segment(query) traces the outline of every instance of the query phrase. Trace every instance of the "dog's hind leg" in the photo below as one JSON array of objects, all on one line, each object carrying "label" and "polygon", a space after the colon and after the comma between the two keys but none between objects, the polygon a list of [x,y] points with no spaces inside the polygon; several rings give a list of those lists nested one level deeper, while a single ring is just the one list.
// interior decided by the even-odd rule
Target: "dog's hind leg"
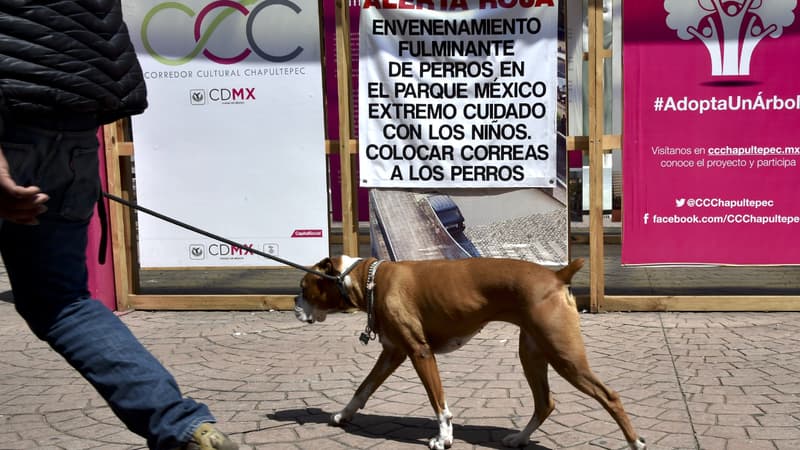
[{"label": "dog's hind leg", "polygon": [[551,348],[542,348],[548,356],[549,363],[561,376],[582,392],[597,400],[610,414],[620,427],[629,446],[633,450],[642,450],[646,448],[644,440],[640,438],[634,429],[625,411],[618,393],[605,386],[591,370],[588,362],[582,337],[580,333],[580,320],[576,310],[564,308],[558,313],[554,312],[551,316],[552,323],[559,324],[559,331],[548,334],[540,344]]},{"label": "dog's hind leg", "polygon": [[394,349],[388,350],[385,346],[375,365],[356,391],[354,395],[342,411],[331,416],[330,425],[341,425],[351,420],[355,413],[359,410],[364,407],[368,399],[374,392],[386,379],[390,375],[398,368],[406,358],[405,353]]},{"label": "dog's hind leg", "polygon": [[620,427],[629,445],[632,450],[642,450],[646,448],[644,440],[639,437],[635,431],[624,409],[618,393],[612,390],[603,384],[589,368],[587,364],[577,364],[573,366],[566,364],[560,366],[559,373],[568,381],[581,391],[597,400],[611,415]]},{"label": "dog's hind leg", "polygon": [[511,434],[503,438],[503,445],[510,447],[522,447],[527,445],[533,432],[543,423],[554,409],[554,402],[550,391],[547,373],[548,369],[548,364],[533,338],[522,330],[519,339],[519,356],[523,367],[524,373],[534,397],[535,409],[530,421],[520,432]]}]

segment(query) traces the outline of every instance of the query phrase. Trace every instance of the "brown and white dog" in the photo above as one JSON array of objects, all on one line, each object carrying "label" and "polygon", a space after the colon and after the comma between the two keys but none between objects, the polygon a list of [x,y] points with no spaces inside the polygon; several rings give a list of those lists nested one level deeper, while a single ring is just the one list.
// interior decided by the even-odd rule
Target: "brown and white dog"
[{"label": "brown and white dog", "polygon": [[383,349],[375,365],[345,408],[331,417],[331,425],[341,425],[349,421],[359,409],[364,407],[369,397],[406,358],[410,359],[425,388],[439,424],[439,435],[428,441],[431,449],[449,448],[453,442],[452,415],[448,408],[434,354],[457,350],[491,321],[509,322],[520,326],[519,356],[529,385],[533,392],[535,411],[525,428],[504,438],[502,443],[510,448],[528,445],[531,435],[555,409],[547,378],[548,364],[579,390],[597,400],[611,415],[620,427],[631,449],[641,450],[647,447],[633,428],[617,393],[606,387],[591,371],[586,356],[575,302],[567,287],[573,276],[583,265],[583,259],[573,260],[567,267],[555,272],[542,266],[520,260],[485,258],[450,260],[379,262],[373,258],[364,260],[341,256],[322,260],[312,268],[336,280],[309,273],[301,281],[301,293],[295,300],[295,314],[299,320],[310,323],[324,321],[328,312],[356,308],[368,313],[369,331],[377,333]]}]

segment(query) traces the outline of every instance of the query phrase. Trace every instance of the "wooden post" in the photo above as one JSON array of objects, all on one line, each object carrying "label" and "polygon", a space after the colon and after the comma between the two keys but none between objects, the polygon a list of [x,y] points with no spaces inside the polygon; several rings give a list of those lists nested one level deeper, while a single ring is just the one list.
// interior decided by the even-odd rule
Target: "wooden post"
[{"label": "wooden post", "polygon": [[[126,231],[125,220],[126,212],[123,205],[113,202],[109,202],[108,214],[109,226],[109,242],[111,246],[114,269],[115,287],[117,306],[117,311],[125,311],[132,308],[129,298],[131,283],[131,277],[134,270],[130,267],[128,253],[126,249],[129,241]],[[121,120],[104,126],[104,136],[106,156],[107,188],[108,193],[122,197],[122,181],[120,163],[120,150],[123,137]]]},{"label": "wooden post", "polygon": [[589,125],[589,175],[590,203],[589,207],[590,219],[589,235],[590,243],[590,310],[597,313],[602,307],[604,292],[604,238],[603,215],[603,155],[604,151],[603,140],[604,129],[603,66],[603,0],[590,0],[588,12],[588,39],[589,47],[588,51]]},{"label": "wooden post", "polygon": [[355,187],[359,184],[354,179],[353,156],[350,150],[350,145],[352,130],[352,74],[349,13],[349,5],[347,0],[336,0],[336,33],[338,96],[339,130],[338,150],[340,162],[342,215],[342,235],[343,253],[354,256],[358,256],[358,207]]}]

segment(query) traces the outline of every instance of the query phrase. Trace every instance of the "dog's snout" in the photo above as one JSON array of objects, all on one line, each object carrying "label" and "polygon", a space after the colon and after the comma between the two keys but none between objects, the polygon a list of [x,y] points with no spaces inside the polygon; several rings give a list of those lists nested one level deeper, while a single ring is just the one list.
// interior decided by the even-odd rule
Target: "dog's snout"
[{"label": "dog's snout", "polygon": [[296,317],[299,321],[310,324],[312,324],[317,320],[315,320],[313,312],[301,294],[295,297],[295,304],[294,309]]}]

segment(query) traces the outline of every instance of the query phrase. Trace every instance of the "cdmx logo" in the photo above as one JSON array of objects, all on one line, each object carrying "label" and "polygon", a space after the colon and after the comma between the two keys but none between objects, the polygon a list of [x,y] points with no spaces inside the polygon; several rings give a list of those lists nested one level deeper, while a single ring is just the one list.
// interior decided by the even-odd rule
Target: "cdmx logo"
[{"label": "cdmx logo", "polygon": [[678,37],[683,40],[698,39],[706,48],[710,56],[712,76],[749,76],[751,58],[757,45],[766,37],[778,38],[783,34],[783,30],[794,22],[797,0],[665,0],[664,7],[668,15],[666,21],[669,28],[677,31]]},{"label": "cdmx logo", "polygon": [[218,257],[225,259],[240,259],[244,257],[255,255],[250,249],[254,248],[254,244],[245,244],[241,247],[227,244],[213,243],[206,246],[203,244],[191,244],[189,247],[189,257],[193,260],[199,260],[206,259],[207,256]]},{"label": "cdmx logo", "polygon": [[193,105],[205,105],[207,99],[212,102],[227,103],[243,103],[256,100],[255,88],[212,88],[207,91],[204,89],[193,89],[189,90],[190,102]]},{"label": "cdmx logo", "polygon": [[[141,28],[142,41],[147,52],[155,59],[163,64],[175,66],[186,64],[193,59],[200,53],[210,60],[219,64],[234,64],[243,60],[253,53],[270,62],[284,62],[292,60],[303,52],[303,47],[298,45],[295,49],[288,53],[279,55],[272,54],[262,48],[256,41],[254,37],[254,24],[259,15],[271,7],[283,7],[291,9],[296,14],[300,14],[303,10],[291,0],[265,0],[259,3],[260,0],[242,0],[238,2],[231,0],[217,0],[208,4],[197,13],[188,6],[181,3],[172,1],[161,3],[152,8],[145,16]],[[193,37],[196,45],[187,55],[176,57],[168,57],[158,53],[154,48],[150,39],[150,27],[154,18],[166,11],[177,11],[194,18]],[[218,55],[207,49],[206,45],[222,22],[234,13],[238,13],[247,17],[246,25],[244,30],[249,47],[234,55]],[[222,10],[207,26],[204,31],[203,26],[209,14],[216,10]],[[247,7],[258,3],[253,9]]]}]

